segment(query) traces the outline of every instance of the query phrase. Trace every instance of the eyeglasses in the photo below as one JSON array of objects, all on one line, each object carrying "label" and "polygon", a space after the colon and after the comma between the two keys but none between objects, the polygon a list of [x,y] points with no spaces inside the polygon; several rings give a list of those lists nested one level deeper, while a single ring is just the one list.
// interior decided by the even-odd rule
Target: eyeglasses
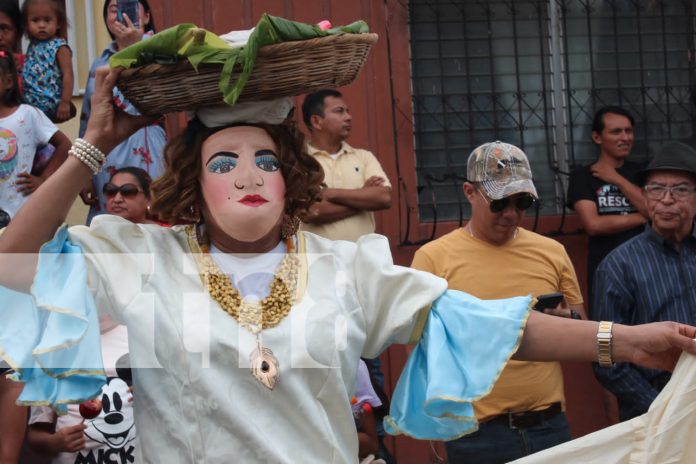
[{"label": "eyeglasses", "polygon": [[510,201],[514,201],[515,208],[520,211],[524,211],[533,206],[536,200],[531,194],[525,194],[517,197],[513,200],[513,197],[506,197],[501,199],[493,200],[488,198],[479,190],[478,190],[481,195],[488,204],[489,208],[492,213],[500,213],[508,207]]},{"label": "eyeglasses", "polygon": [[111,183],[108,183],[103,186],[103,193],[107,198],[111,198],[115,196],[119,191],[124,198],[131,198],[135,197],[139,193],[144,191],[139,189],[136,185],[129,183],[118,186]]},{"label": "eyeglasses", "polygon": [[660,200],[664,198],[667,192],[669,192],[675,201],[683,201],[688,200],[696,188],[686,185],[680,185],[669,187],[658,184],[649,184],[644,187],[647,197],[652,200]]}]

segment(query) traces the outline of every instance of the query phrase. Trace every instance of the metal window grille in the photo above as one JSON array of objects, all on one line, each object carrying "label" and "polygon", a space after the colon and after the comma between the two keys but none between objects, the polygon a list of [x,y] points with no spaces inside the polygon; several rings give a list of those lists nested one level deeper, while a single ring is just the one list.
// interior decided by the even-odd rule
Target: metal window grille
[{"label": "metal window grille", "polygon": [[558,214],[564,209],[566,173],[572,165],[590,163],[596,156],[590,129],[592,117],[597,108],[609,104],[621,105],[635,115],[637,140],[633,159],[645,159],[650,151],[668,139],[691,141],[694,137],[693,68],[693,3],[689,1],[626,0],[410,0],[409,7],[415,139],[420,219],[424,222],[461,219],[470,213],[460,188],[466,174],[466,158],[472,149],[486,141],[501,140],[520,146],[529,156],[541,200],[541,214]]}]

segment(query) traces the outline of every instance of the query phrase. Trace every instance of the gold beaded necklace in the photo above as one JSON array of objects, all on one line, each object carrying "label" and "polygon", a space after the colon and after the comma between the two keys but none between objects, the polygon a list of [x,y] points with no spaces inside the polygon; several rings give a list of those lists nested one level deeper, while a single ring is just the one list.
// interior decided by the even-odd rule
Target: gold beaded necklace
[{"label": "gold beaded necklace", "polygon": [[229,277],[219,268],[211,256],[207,245],[201,245],[202,257],[201,255],[203,280],[211,297],[219,303],[221,307],[243,327],[255,335],[265,329],[277,326],[289,313],[292,307],[297,283],[299,264],[292,239],[288,239],[288,252],[275,271],[270,293],[267,297],[257,302],[253,302],[241,297],[240,293],[232,284]]},{"label": "gold beaded necklace", "polygon": [[256,337],[257,348],[250,354],[251,373],[261,383],[272,390],[279,379],[279,364],[271,349],[262,346],[260,335],[262,330],[277,326],[289,313],[292,308],[296,292],[299,272],[299,262],[292,237],[286,238],[287,252],[275,271],[269,295],[260,301],[250,301],[242,297],[237,289],[233,286],[229,277],[218,266],[210,254],[208,242],[197,237],[201,252],[198,262],[203,282],[211,297],[232,317],[243,327]]}]

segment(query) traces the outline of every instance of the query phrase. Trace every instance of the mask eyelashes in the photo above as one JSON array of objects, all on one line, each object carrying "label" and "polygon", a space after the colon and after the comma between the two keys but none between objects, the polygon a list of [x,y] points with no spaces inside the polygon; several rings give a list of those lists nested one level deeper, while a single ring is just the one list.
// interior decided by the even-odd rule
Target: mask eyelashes
[{"label": "mask eyelashes", "polygon": [[237,159],[230,157],[219,157],[209,164],[207,168],[209,172],[214,173],[220,174],[229,172],[234,169],[237,165]]},{"label": "mask eyelashes", "polygon": [[280,168],[280,164],[276,156],[272,155],[264,155],[256,157],[256,165],[261,169],[268,172],[272,172],[276,171]]}]

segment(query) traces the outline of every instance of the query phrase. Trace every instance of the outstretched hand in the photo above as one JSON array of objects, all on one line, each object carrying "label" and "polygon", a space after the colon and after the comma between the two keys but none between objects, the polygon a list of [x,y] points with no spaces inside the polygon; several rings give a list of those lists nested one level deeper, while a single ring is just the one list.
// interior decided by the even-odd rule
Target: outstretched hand
[{"label": "outstretched hand", "polygon": [[104,153],[108,153],[119,144],[125,140],[139,129],[145,126],[156,122],[158,118],[131,115],[116,107],[113,100],[113,90],[123,68],[111,69],[107,67],[97,69],[95,80],[95,89],[91,99],[91,112],[84,139],[96,146]]},{"label": "outstretched hand", "polygon": [[649,368],[672,371],[683,350],[696,356],[696,327],[686,325],[673,322],[659,322],[634,326],[615,326],[617,341],[623,341],[614,345],[614,360],[624,360]]}]

